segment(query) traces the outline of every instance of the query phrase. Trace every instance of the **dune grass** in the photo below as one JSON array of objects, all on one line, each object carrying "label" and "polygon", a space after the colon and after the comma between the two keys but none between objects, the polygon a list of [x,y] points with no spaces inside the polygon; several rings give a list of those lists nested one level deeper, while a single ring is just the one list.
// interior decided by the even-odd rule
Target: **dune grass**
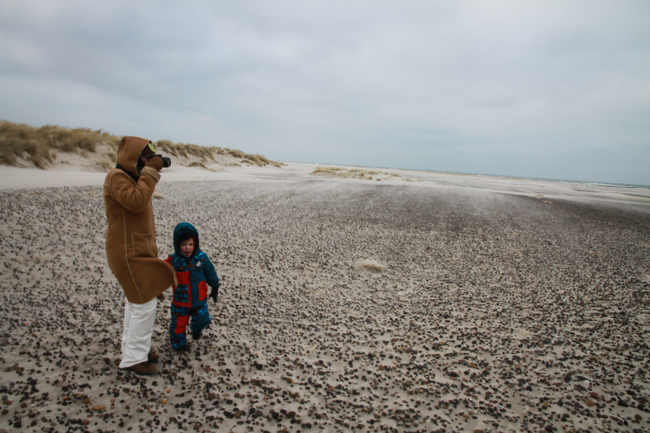
[{"label": "dune grass", "polygon": [[58,152],[94,152],[98,143],[105,143],[117,149],[120,139],[100,130],[92,130],[85,128],[77,128],[71,129],[50,125],[35,127],[24,124],[19,124],[0,120],[0,164],[9,165],[16,165],[19,158],[33,162],[38,168],[44,168],[56,159]]},{"label": "dune grass", "polygon": [[97,164],[100,170],[107,172],[114,168],[116,164],[112,161],[103,158],[98,161]]},{"label": "dune grass", "polygon": [[[400,174],[394,173],[382,172],[374,170],[352,169],[348,169],[337,167],[318,167],[310,174],[315,175],[323,175],[325,176],[366,180],[377,180],[379,181],[388,179],[392,177],[396,177],[401,178]],[[411,180],[403,178],[405,180]]]},{"label": "dune grass", "polygon": [[[37,167],[44,169],[55,162],[59,152],[78,153],[86,157],[96,151],[98,145],[103,144],[108,145],[109,149],[106,155],[111,161],[104,158],[97,162],[97,166],[102,169],[113,166],[116,159],[116,154],[121,138],[100,130],[93,130],[86,128],[75,128],[71,129],[52,125],[37,127],[0,120],[0,164],[12,166],[17,165],[21,159],[32,163]],[[281,166],[261,155],[250,154],[234,149],[201,146],[194,144],[174,143],[169,140],[160,140],[155,143],[158,152],[169,154],[175,157],[190,159],[197,159],[203,163],[210,161],[216,162],[215,155],[228,155],[245,160],[250,164],[261,166],[272,164],[277,167]]]},{"label": "dune grass", "polygon": [[156,143],[157,148],[174,156],[188,158],[194,157],[199,158],[203,163],[210,159],[215,161],[215,155],[230,155],[236,158],[242,159],[242,162],[262,166],[270,164],[272,162],[262,155],[249,154],[239,150],[233,149],[210,146],[211,147],[200,146],[193,144],[173,143],[168,140],[161,140]]}]

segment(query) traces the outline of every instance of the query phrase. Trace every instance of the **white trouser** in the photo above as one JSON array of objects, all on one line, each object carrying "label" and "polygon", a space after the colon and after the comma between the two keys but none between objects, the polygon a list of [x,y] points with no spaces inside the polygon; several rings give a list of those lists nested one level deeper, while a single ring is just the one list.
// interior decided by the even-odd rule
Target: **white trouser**
[{"label": "white trouser", "polygon": [[156,313],[157,301],[157,297],[148,302],[143,304],[134,304],[126,300],[124,322],[124,327],[122,339],[122,359],[119,368],[123,369],[147,361],[151,346],[151,341]]}]

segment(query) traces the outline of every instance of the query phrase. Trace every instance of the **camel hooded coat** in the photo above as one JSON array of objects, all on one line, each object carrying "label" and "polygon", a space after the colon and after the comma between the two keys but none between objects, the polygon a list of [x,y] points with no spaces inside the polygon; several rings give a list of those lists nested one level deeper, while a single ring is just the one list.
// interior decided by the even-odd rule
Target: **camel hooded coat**
[{"label": "camel hooded coat", "polygon": [[106,249],[108,264],[121,286],[128,301],[135,304],[142,304],[148,302],[159,295],[173,284],[174,272],[171,266],[158,258],[158,250],[155,241],[155,232],[152,199],[153,192],[161,174],[153,168],[146,166],[138,173],[138,162],[141,155],[151,153],[148,140],[136,137],[123,137],[118,149],[117,160],[118,167],[108,173],[103,186],[103,192],[108,222],[106,241]]}]

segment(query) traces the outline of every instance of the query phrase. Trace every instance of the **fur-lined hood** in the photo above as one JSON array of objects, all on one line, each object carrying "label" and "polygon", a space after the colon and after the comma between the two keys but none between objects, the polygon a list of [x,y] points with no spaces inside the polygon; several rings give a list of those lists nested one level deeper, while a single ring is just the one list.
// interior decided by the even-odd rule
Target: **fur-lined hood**
[{"label": "fur-lined hood", "polygon": [[118,148],[117,155],[117,168],[120,168],[126,171],[136,178],[140,176],[141,170],[140,157],[156,153],[151,141],[143,138],[130,136],[125,136],[122,139]]}]

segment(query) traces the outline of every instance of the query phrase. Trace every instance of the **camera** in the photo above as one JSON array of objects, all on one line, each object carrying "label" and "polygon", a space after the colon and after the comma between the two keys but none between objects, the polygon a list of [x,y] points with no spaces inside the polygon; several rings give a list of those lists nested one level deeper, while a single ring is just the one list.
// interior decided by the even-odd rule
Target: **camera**
[{"label": "camera", "polygon": [[147,158],[148,161],[155,157],[159,157],[162,159],[163,163],[163,167],[170,167],[171,165],[171,159],[160,154],[152,154],[154,155],[149,155]]}]

